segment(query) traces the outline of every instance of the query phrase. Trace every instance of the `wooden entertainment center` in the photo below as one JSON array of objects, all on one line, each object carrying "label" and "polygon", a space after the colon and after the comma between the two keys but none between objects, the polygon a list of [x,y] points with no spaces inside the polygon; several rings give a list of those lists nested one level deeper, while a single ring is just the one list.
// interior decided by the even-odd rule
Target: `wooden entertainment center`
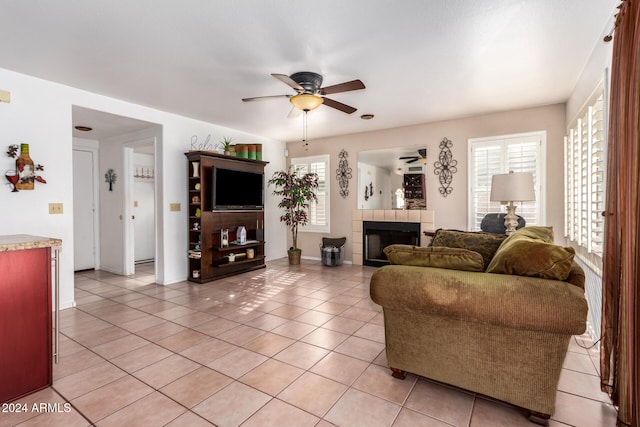
[{"label": "wooden entertainment center", "polygon": [[[184,154],[188,160],[188,239],[189,281],[202,283],[265,267],[264,236],[264,209],[213,210],[213,180],[215,168],[221,168],[263,174],[267,162],[224,155],[206,151],[191,151]],[[239,237],[236,232],[241,225],[246,229],[246,243],[240,244],[236,241]],[[237,191],[244,191],[238,183],[228,182],[229,186],[238,186]],[[229,230],[225,243],[222,238],[222,230]]]}]

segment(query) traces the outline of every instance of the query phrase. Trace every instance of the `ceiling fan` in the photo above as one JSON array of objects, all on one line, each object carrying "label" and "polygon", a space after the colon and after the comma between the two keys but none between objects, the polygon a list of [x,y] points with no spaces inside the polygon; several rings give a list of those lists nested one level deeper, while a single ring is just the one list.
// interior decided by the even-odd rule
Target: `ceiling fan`
[{"label": "ceiling fan", "polygon": [[399,160],[407,160],[406,163],[413,163],[417,161],[420,161],[425,164],[426,160],[427,151],[425,147],[425,149],[421,149],[417,150],[418,154],[418,156],[407,156],[399,157]]},{"label": "ceiling fan", "polygon": [[245,98],[241,100],[245,102],[271,98],[287,98],[293,104],[296,109],[307,112],[316,108],[323,104],[348,114],[353,114],[357,109],[353,107],[324,96],[345,92],[365,89],[363,82],[359,80],[355,80],[321,88],[323,77],[318,73],[304,71],[295,73],[290,76],[272,73],[271,75],[289,86],[295,90],[296,94],[277,95]]}]

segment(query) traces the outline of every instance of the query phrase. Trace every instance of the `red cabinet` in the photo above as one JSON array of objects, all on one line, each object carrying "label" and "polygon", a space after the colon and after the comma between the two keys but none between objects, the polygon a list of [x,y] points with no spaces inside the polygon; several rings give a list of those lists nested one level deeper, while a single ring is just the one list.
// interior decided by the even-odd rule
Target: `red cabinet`
[{"label": "red cabinet", "polygon": [[51,247],[43,248],[16,250],[0,252],[0,402],[7,402],[44,388],[52,384],[52,309]]}]

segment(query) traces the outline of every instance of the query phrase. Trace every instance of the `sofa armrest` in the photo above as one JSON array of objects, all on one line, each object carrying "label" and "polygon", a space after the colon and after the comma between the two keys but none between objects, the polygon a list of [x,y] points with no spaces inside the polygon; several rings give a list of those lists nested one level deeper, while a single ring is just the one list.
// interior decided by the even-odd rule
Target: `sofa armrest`
[{"label": "sofa armrest", "polygon": [[384,308],[429,314],[526,330],[544,331],[558,333],[582,334],[586,327],[587,305],[583,290],[566,282],[522,276],[451,270],[437,268],[396,265],[389,265],[380,268],[373,273],[370,285],[371,299]]}]

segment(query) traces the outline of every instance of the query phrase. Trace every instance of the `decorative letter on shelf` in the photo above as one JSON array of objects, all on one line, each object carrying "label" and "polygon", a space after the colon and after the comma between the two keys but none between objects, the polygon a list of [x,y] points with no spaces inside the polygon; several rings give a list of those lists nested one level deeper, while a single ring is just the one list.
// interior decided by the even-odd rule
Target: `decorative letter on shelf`
[{"label": "decorative letter on shelf", "polygon": [[441,186],[438,191],[445,197],[450,194],[454,189],[451,187],[453,176],[457,171],[457,161],[452,158],[451,148],[453,145],[452,141],[445,137],[439,144],[440,151],[439,160],[434,163],[434,174],[438,175]]},{"label": "decorative letter on shelf", "polygon": [[340,190],[339,194],[344,198],[348,197],[349,191],[348,189],[349,181],[352,177],[352,169],[348,165],[347,156],[348,158],[348,153],[343,149],[339,154],[340,159],[338,168],[336,171],[336,178],[339,184]]}]

